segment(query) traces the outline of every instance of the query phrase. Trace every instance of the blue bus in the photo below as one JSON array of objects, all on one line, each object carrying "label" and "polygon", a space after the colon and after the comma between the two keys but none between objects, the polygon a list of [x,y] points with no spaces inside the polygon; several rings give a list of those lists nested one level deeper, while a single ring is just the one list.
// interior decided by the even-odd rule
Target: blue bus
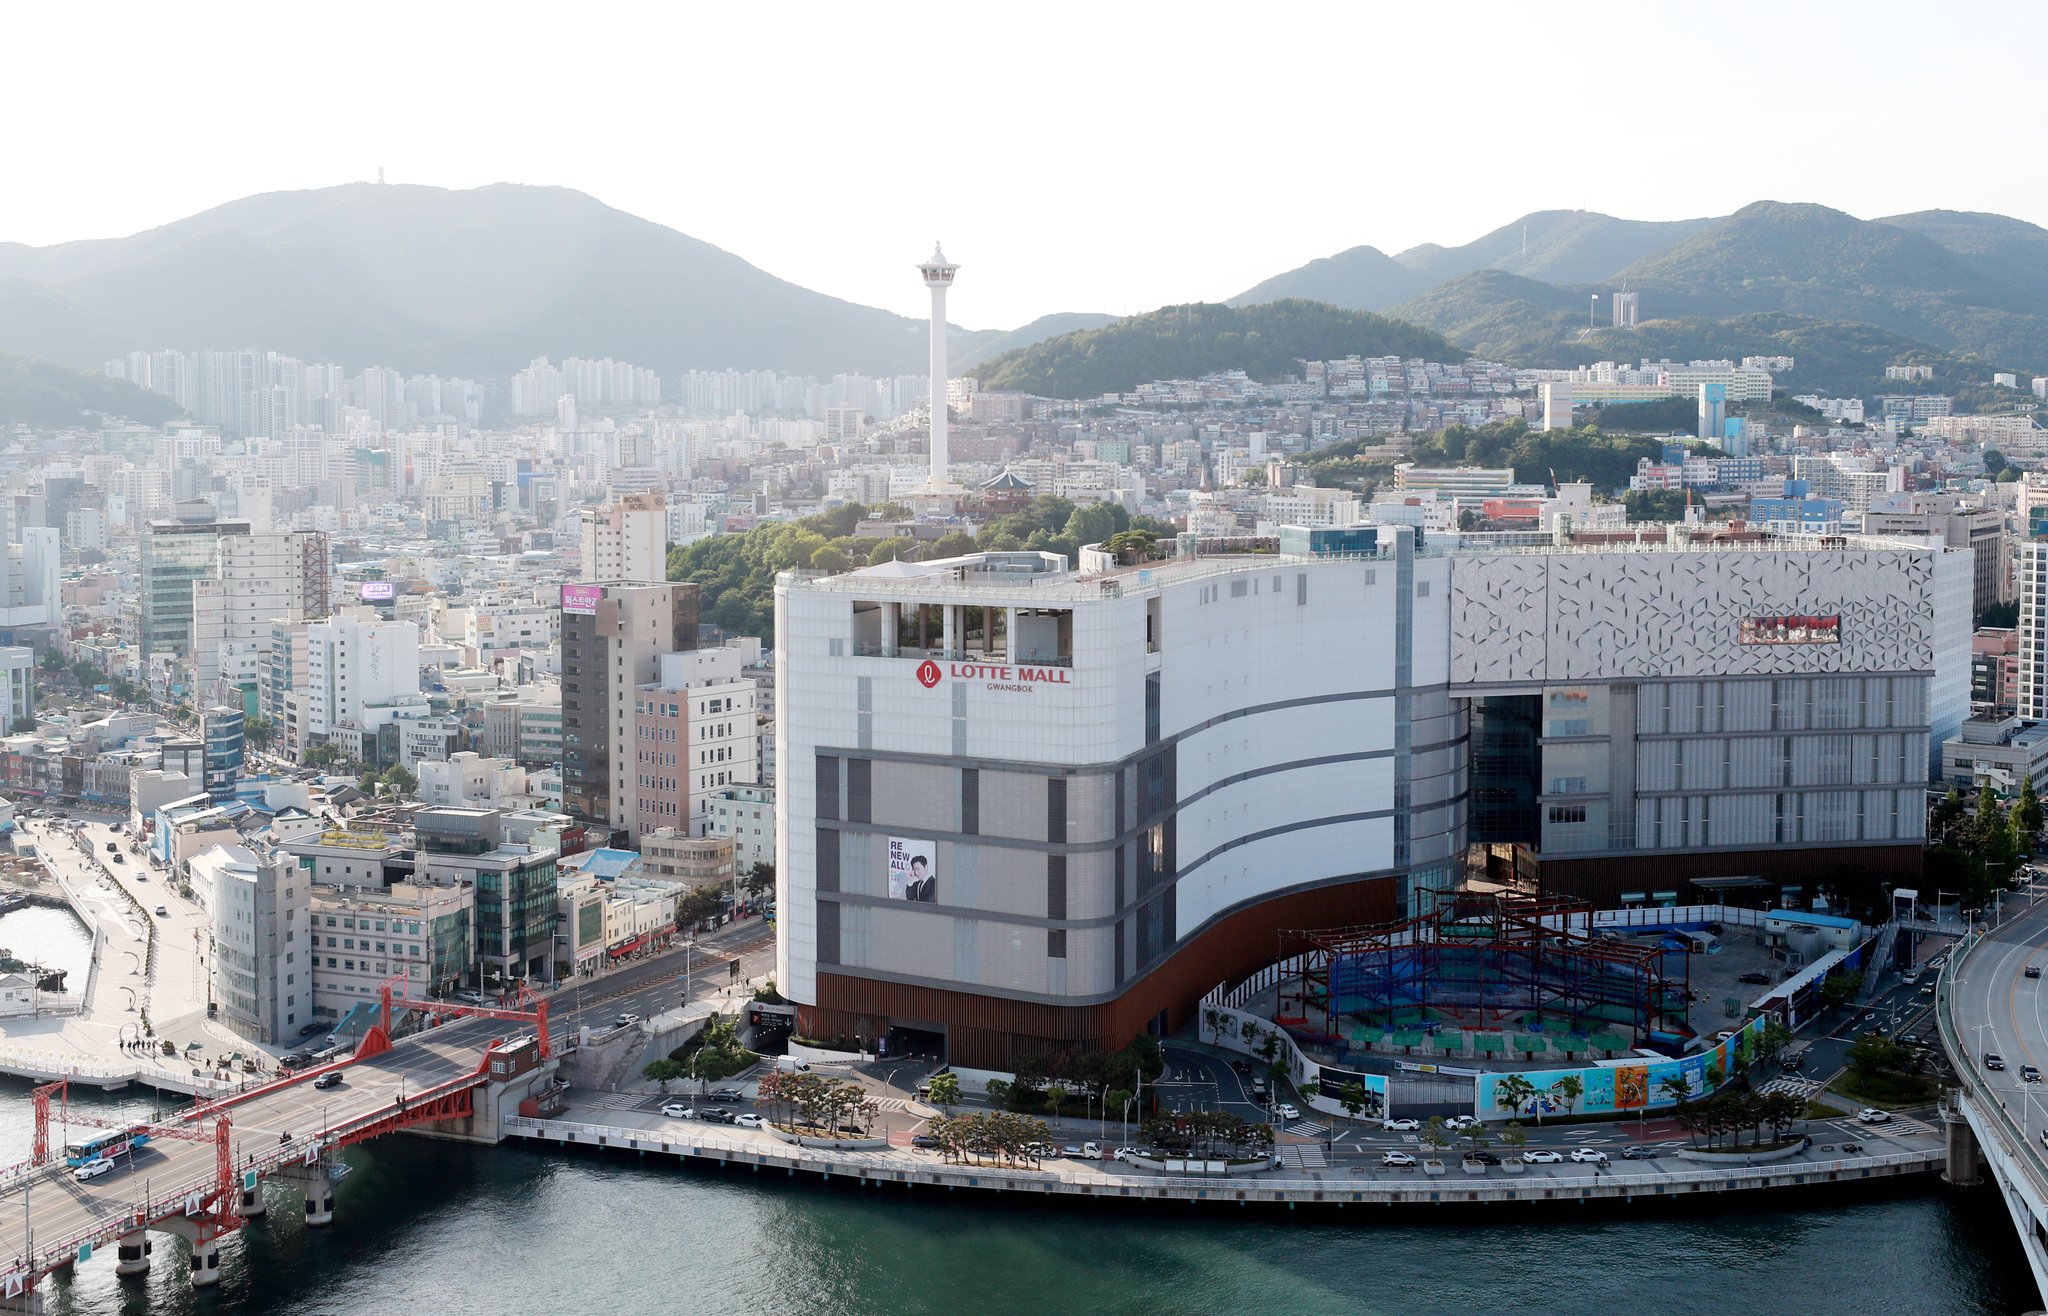
[{"label": "blue bus", "polygon": [[107,1130],[95,1135],[67,1144],[64,1154],[67,1165],[76,1167],[98,1159],[111,1159],[151,1141],[149,1126],[145,1123],[137,1123],[125,1128]]}]

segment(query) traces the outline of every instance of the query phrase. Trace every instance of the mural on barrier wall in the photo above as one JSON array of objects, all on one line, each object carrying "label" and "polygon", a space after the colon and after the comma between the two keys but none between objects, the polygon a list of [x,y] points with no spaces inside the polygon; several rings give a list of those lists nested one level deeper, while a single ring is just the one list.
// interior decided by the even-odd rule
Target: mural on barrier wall
[{"label": "mural on barrier wall", "polygon": [[1484,1074],[1476,1081],[1475,1115],[1487,1120],[1624,1112],[1670,1108],[1683,1096],[1694,1099],[1709,1092],[1709,1074],[1717,1070],[1723,1081],[1754,1060],[1766,1019],[1760,1015],[1727,1039],[1705,1051],[1676,1060]]}]

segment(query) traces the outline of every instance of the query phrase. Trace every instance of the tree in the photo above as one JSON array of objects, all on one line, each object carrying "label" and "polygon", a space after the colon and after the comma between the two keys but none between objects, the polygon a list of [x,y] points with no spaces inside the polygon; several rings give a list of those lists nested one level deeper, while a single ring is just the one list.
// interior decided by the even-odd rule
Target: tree
[{"label": "tree", "polygon": [[2030,776],[2024,779],[2019,797],[2011,812],[2010,820],[2016,843],[2021,851],[2030,853],[2043,824],[2043,809]]},{"label": "tree", "polygon": [[773,864],[757,861],[752,866],[745,877],[741,879],[741,886],[751,900],[756,900],[774,889],[776,881],[776,871]]},{"label": "tree", "polygon": [[1155,547],[1156,536],[1148,531],[1134,529],[1119,532],[1108,539],[1103,545],[1104,550],[1114,555],[1120,564],[1131,565],[1150,561]]},{"label": "tree", "polygon": [[833,574],[844,573],[848,568],[848,558],[844,551],[828,543],[819,547],[812,552],[808,564],[812,569]]},{"label": "tree", "polygon": [[1334,1095],[1350,1119],[1357,1121],[1366,1104],[1366,1095],[1362,1082],[1350,1081],[1340,1085],[1334,1090]]},{"label": "tree", "polygon": [[1951,839],[1951,833],[1959,829],[1966,820],[1967,812],[1958,788],[1952,785],[1942,800],[1937,803],[1930,812],[1929,827],[1930,834],[1937,840],[1944,841]]},{"label": "tree", "polygon": [[267,749],[274,738],[275,728],[271,722],[261,717],[253,717],[245,720],[244,733],[248,743],[260,750]]},{"label": "tree", "polygon": [[1527,1146],[1528,1136],[1526,1127],[1518,1121],[1509,1121],[1500,1132],[1500,1139],[1503,1147],[1512,1153],[1518,1153]]},{"label": "tree", "polygon": [[1446,1126],[1444,1118],[1440,1116],[1432,1116],[1419,1135],[1422,1142],[1428,1145],[1431,1152],[1430,1159],[1432,1163],[1440,1162],[1442,1150],[1453,1141],[1454,1135]]},{"label": "tree", "polygon": [[1822,982],[1817,993],[1820,1004],[1831,1013],[1838,1012],[1855,999],[1862,990],[1865,983],[1863,972],[1851,970],[1831,975]]},{"label": "tree", "polygon": [[662,1058],[650,1062],[643,1068],[642,1075],[644,1079],[656,1082],[659,1086],[661,1093],[666,1094],[670,1083],[686,1076],[685,1066],[672,1059]]},{"label": "tree", "polygon": [[875,543],[869,562],[878,564],[893,561],[916,561],[916,541],[910,537],[898,535],[884,538]]},{"label": "tree", "polygon": [[1998,450],[1994,448],[1986,448],[1981,457],[1986,476],[1996,479],[2009,464],[2008,459]]},{"label": "tree", "polygon": [[1766,1061],[1775,1060],[1794,1039],[1794,1035],[1781,1019],[1774,1015],[1767,1018],[1763,1028],[1758,1048],[1758,1058]]},{"label": "tree", "polygon": [[15,718],[10,727],[10,734],[26,734],[33,733],[37,728],[37,721],[33,715],[23,714]]},{"label": "tree", "polygon": [[1667,1077],[1659,1084],[1659,1096],[1678,1105],[1682,1105],[1689,1101],[1692,1095],[1689,1079],[1683,1073]]},{"label": "tree", "polygon": [[927,1095],[929,1101],[947,1111],[961,1100],[961,1091],[958,1075],[949,1070],[935,1075],[929,1081]]},{"label": "tree", "polygon": [[410,797],[417,789],[418,783],[416,775],[401,764],[394,764],[382,773],[384,784],[390,794],[400,798]]}]

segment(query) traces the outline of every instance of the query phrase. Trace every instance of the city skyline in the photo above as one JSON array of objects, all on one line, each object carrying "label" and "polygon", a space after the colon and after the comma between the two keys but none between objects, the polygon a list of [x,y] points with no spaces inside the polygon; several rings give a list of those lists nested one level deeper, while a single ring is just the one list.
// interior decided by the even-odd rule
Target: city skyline
[{"label": "city skyline", "polygon": [[[760,95],[761,60],[702,60],[680,98],[664,80],[629,76],[669,41],[612,49],[605,23],[557,34],[543,68],[525,53],[527,24],[405,11],[409,42],[387,43],[378,17],[320,37],[311,69],[339,77],[365,68],[414,94],[297,105],[293,115],[247,123],[246,157],[121,156],[121,169],[80,170],[79,161],[130,133],[162,68],[257,52],[233,33],[150,32],[145,43],[56,12],[18,15],[27,42],[57,49],[92,43],[104,92],[84,103],[64,89],[61,60],[22,70],[0,103],[40,131],[15,154],[0,241],[38,245],[135,233],[244,195],[378,178],[462,188],[504,181],[567,186],[714,244],[805,287],[918,317],[923,299],[894,273],[937,231],[978,271],[953,314],[971,328],[1007,328],[1059,310],[1127,313],[1182,301],[1224,299],[1281,270],[1364,243],[1392,252],[1421,242],[1462,243],[1534,209],[1587,209],[1639,220],[1724,215],[1759,197],[1815,201],[1867,218],[1940,206],[2048,220],[2048,195],[1985,128],[2047,109],[2037,88],[2005,79],[1951,79],[1939,98],[1876,97],[1860,90],[1857,68],[1943,69],[1981,58],[1980,31],[1994,25],[2020,47],[2044,25],[2039,13],[1965,5],[1980,16],[1928,28],[1902,6],[1862,8],[1852,29],[1826,11],[1735,6],[1705,28],[1679,16],[1587,5],[1570,22],[1477,4],[1455,25],[1430,16],[1295,9],[1265,29],[1220,36],[1146,12],[1089,14],[1083,40],[1068,22],[999,30],[938,9],[901,9],[890,23],[820,12],[764,60],[792,86],[844,85],[823,131],[811,98]],[[451,48],[475,68],[564,77],[603,64],[609,93],[599,109],[563,115],[559,98],[477,100],[470,84],[445,76]],[[1660,49],[1675,49],[1728,95],[1689,98],[1659,89]],[[748,51],[762,39],[736,16],[691,15],[694,46]],[[197,79],[180,90],[185,115],[231,114],[245,90],[231,80]],[[828,224],[789,198],[836,180],[853,182],[858,203],[836,207]],[[1358,165],[1382,133],[1406,186],[1378,187]],[[1585,124],[1633,103],[1651,126],[1589,142]],[[673,169],[663,156],[703,159],[704,124],[729,138],[714,170]],[[1375,52],[1426,48],[1455,27],[1461,40],[1440,61],[1374,58]],[[935,160],[933,186],[900,186],[920,152]],[[1134,50],[1175,78],[1132,78],[1123,61]],[[1944,170],[1902,170],[1899,162],[1938,149]],[[1286,100],[1262,99],[1278,62],[1287,64]],[[1546,139],[1562,143],[1561,168],[1534,167]],[[908,37],[929,31],[947,40],[943,55]],[[1703,166],[1734,152],[1742,169]],[[1106,205],[1121,190],[1151,202]]]}]

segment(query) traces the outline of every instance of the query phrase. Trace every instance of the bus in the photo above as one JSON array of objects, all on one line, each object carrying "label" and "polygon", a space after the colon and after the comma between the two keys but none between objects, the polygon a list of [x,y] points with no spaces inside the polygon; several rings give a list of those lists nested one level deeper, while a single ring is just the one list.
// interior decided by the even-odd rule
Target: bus
[{"label": "bus", "polygon": [[95,1160],[113,1158],[151,1141],[150,1126],[146,1123],[136,1123],[125,1128],[108,1130],[68,1144],[64,1153],[67,1165],[76,1167]]}]

